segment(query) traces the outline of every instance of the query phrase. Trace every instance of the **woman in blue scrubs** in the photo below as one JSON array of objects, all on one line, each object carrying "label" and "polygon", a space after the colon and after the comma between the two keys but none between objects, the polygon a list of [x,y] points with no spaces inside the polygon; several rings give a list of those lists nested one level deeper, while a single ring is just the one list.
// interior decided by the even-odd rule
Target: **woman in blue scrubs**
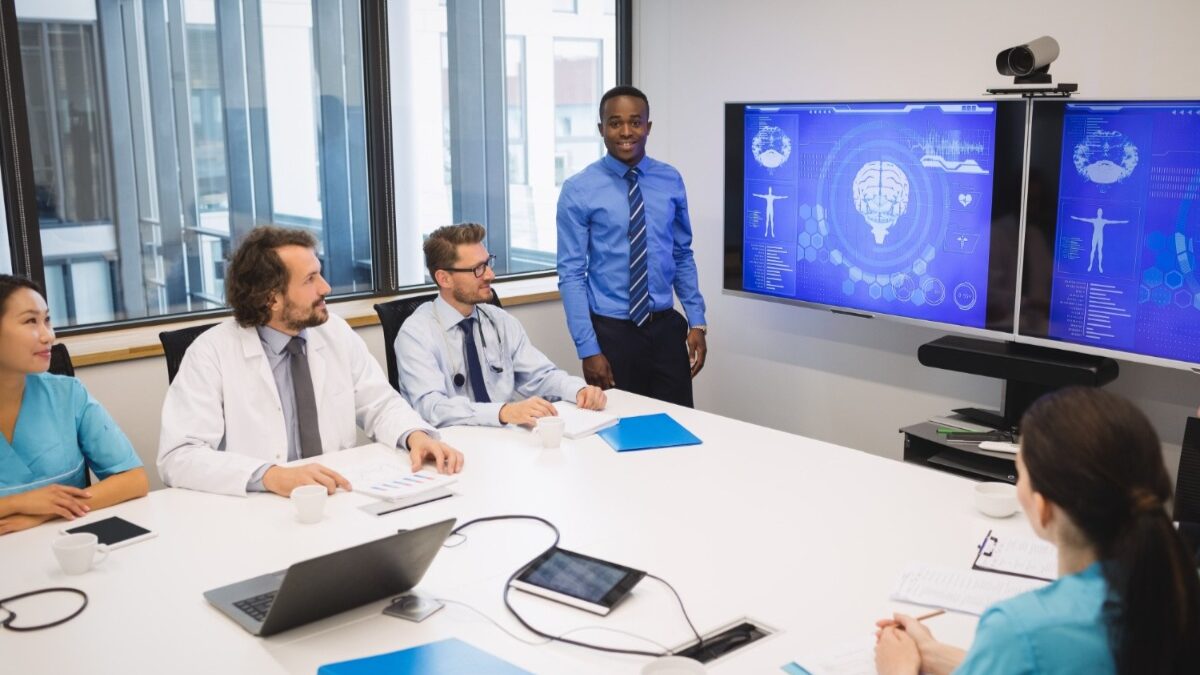
[{"label": "woman in blue scrubs", "polygon": [[936,641],[926,626],[904,614],[881,622],[875,660],[880,675],[953,672],[972,674],[1047,673],[1194,675],[1200,672],[1200,581],[1191,552],[1185,547],[1164,507],[1172,492],[1158,437],[1144,415],[1130,402],[1098,389],[1070,388],[1043,397],[1030,408],[1021,422],[1021,449],[1017,456],[1019,500],[1036,534],[1057,546],[1059,579],[1048,586],[995,604],[981,616],[972,646],[967,652]]},{"label": "woman in blue scrubs", "polygon": [[[149,484],[143,466],[132,445],[103,407],[93,398],[76,378],[47,374],[54,337],[45,300],[37,284],[23,278],[0,274],[0,535],[32,527],[55,518],[75,519],[97,509],[146,495]],[[100,479],[95,485],[86,486],[89,468]]]}]

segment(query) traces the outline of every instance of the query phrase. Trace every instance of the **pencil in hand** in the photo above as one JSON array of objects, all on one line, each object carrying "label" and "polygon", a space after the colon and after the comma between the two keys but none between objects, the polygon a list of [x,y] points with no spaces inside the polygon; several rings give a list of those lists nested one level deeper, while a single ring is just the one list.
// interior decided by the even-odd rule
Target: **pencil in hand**
[{"label": "pencil in hand", "polygon": [[[940,615],[945,613],[945,609],[939,609],[919,616],[915,617],[916,621],[920,622]],[[884,628],[898,626],[898,622],[892,619],[877,621],[877,627],[881,629]]]}]

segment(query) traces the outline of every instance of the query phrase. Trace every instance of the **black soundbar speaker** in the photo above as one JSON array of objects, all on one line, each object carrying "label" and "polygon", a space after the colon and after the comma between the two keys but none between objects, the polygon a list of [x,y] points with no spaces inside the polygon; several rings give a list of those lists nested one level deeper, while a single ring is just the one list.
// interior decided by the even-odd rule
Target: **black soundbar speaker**
[{"label": "black soundbar speaker", "polygon": [[946,336],[920,346],[918,353],[919,362],[926,366],[1005,380],[1004,409],[1000,415],[976,409],[963,409],[956,411],[997,427],[1016,428],[1024,411],[1041,395],[1065,386],[1101,386],[1115,379],[1119,373],[1118,362],[1109,358],[1011,342],[1002,342],[957,336]]}]

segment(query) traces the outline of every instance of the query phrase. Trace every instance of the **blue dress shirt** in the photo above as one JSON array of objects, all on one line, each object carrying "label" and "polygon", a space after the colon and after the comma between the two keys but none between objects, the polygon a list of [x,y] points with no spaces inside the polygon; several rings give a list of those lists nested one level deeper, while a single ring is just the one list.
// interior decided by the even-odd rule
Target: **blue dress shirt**
[{"label": "blue dress shirt", "polygon": [[956,675],[1033,673],[1051,675],[1079,674],[1106,675],[1115,673],[1115,665],[1108,637],[1108,628],[1102,612],[1109,590],[1098,561],[1079,573],[1061,578],[1049,586],[1020,595],[990,607],[981,617],[972,645],[963,662],[955,671]]},{"label": "blue dress shirt", "polygon": [[[277,386],[288,438],[288,448],[287,455],[288,461],[295,461],[301,458],[298,421],[296,415],[296,402],[291,370],[291,356],[285,349],[293,337],[267,326],[258,326],[256,330],[262,344],[274,380]],[[296,335],[307,342],[307,328]]]},{"label": "blue dress shirt", "polygon": [[[601,353],[589,313],[620,319],[629,319],[629,187],[624,176],[631,167],[607,154],[563,183],[558,203],[557,216],[559,286],[570,331],[580,359]],[[692,233],[684,184],[678,171],[667,164],[645,156],[636,166],[642,173],[639,180],[646,211],[648,269],[651,310],[657,312],[673,307],[673,293],[678,295],[690,326],[706,325],[704,301],[699,291],[697,270],[691,247]]]},{"label": "blue dress shirt", "polygon": [[[558,368],[541,352],[533,346],[520,322],[502,309],[489,305],[475,305],[471,315],[476,318],[474,335],[485,384],[491,403],[478,403],[470,395],[462,330],[457,326],[465,317],[439,296],[432,302],[423,304],[404,322],[395,342],[402,394],[423,419],[437,427],[459,424],[500,426],[499,411],[504,404],[539,396],[551,401],[561,399],[574,402],[578,393],[587,383]],[[462,387],[455,384],[455,374],[463,375]]]},{"label": "blue dress shirt", "polygon": [[128,439],[107,412],[76,378],[41,373],[26,375],[24,392],[11,443],[0,434],[0,496],[12,495],[54,484],[84,488],[89,467],[101,481],[118,473],[141,467],[142,463]]}]

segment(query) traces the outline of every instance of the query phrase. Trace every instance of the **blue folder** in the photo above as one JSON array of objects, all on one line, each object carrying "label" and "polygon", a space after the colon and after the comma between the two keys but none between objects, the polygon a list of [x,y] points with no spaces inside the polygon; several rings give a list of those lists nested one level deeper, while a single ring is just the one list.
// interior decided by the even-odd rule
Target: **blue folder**
[{"label": "blue folder", "polygon": [[599,431],[598,435],[618,452],[701,444],[701,440],[665,413],[622,418],[616,425]]},{"label": "blue folder", "polygon": [[399,651],[363,658],[324,665],[319,668],[318,675],[373,675],[377,674],[398,675],[528,675],[532,674],[458,639],[451,638]]}]

